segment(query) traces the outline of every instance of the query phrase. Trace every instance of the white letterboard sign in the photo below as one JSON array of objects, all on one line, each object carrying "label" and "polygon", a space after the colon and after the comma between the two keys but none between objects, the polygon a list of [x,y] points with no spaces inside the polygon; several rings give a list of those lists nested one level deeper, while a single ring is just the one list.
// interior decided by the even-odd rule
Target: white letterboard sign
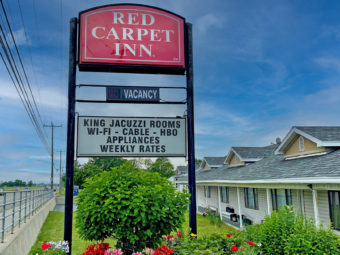
[{"label": "white letterboard sign", "polygon": [[103,157],[107,156],[128,157],[186,157],[186,118],[163,118],[141,117],[110,117],[78,116],[77,144],[77,157]]}]

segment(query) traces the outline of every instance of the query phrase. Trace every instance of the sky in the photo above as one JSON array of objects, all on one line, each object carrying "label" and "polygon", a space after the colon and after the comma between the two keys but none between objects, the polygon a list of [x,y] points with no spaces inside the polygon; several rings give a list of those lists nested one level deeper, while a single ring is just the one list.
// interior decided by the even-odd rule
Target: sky
[{"label": "sky", "polygon": [[[193,25],[194,59],[195,152],[197,157],[227,155],[231,146],[267,146],[279,136],[282,140],[292,126],[322,126],[339,125],[340,95],[340,32],[339,1],[323,1],[303,0],[299,1],[243,0],[236,1],[228,0],[172,0],[162,1],[151,0],[139,1],[135,3],[151,5],[166,9],[182,16]],[[67,112],[69,20],[83,10],[97,6],[115,3],[107,0],[48,0],[20,0],[22,16],[17,1],[3,0],[4,5],[39,109],[42,123],[63,126],[54,129],[54,151],[66,150]],[[50,178],[50,156],[40,140],[16,91],[4,64],[0,61],[0,181],[19,179],[38,182],[48,182]],[[78,103],[75,110],[81,115],[164,117],[182,116],[186,109],[184,105],[156,105],[82,104]],[[149,75],[77,72],[77,84],[156,86],[185,86],[185,76]],[[102,88],[77,88],[77,99],[104,99],[106,91]],[[167,90],[160,93],[161,99],[182,101],[186,97],[181,90]],[[175,166],[188,164],[183,158],[175,158],[171,160]],[[59,169],[59,153],[55,153],[55,163]],[[51,128],[45,127],[45,132],[51,140]],[[65,168],[65,151],[62,156],[62,166]],[[1,26],[5,18],[1,9]],[[85,163],[88,159],[80,159],[79,163]],[[11,37],[7,30],[6,37]]]}]

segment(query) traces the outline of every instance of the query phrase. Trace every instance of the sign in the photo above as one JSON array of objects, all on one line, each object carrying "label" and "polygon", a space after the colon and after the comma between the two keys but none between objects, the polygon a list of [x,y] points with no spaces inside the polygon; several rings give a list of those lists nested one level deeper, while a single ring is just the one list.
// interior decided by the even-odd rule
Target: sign
[{"label": "sign", "polygon": [[159,101],[159,88],[151,87],[106,87],[106,101]]},{"label": "sign", "polygon": [[79,16],[80,26],[79,65],[86,64],[106,64],[162,66],[180,67],[185,68],[184,35],[184,30],[185,18],[165,10],[149,6],[133,4],[118,4],[108,6],[98,7],[80,12]]},{"label": "sign", "polygon": [[78,116],[77,151],[77,157],[95,157],[112,156],[121,157],[186,157],[186,118],[162,118],[118,117],[110,117]]}]

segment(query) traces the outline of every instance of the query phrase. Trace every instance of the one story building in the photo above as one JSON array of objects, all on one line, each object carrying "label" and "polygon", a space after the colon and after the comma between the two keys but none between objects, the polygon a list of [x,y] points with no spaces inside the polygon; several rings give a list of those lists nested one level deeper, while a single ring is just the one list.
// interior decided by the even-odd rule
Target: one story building
[{"label": "one story building", "polygon": [[[197,212],[204,212],[208,206],[217,211],[222,220],[237,227],[242,227],[244,223],[259,223],[264,220],[265,216],[285,205],[292,205],[298,210],[302,211],[306,216],[315,218],[316,224],[327,224],[331,222],[335,230],[340,230],[340,175],[340,127],[293,127],[282,141],[278,138],[276,143],[265,147],[231,147],[226,157],[223,165],[217,168],[207,169],[202,168],[196,171]],[[178,184],[187,185],[187,176],[183,176],[177,179]]]}]

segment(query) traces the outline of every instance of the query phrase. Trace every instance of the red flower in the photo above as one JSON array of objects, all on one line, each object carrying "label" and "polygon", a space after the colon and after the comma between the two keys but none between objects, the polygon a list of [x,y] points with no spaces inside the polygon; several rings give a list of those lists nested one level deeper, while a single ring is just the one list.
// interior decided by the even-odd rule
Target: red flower
[{"label": "red flower", "polygon": [[226,235],[228,239],[229,238],[231,237],[231,234],[228,234]]},{"label": "red flower", "polygon": [[51,244],[43,243],[41,246],[42,249],[45,250],[46,250],[51,247]]},{"label": "red flower", "polygon": [[163,245],[162,246],[157,248],[156,250],[155,248],[153,255],[168,255],[173,254],[173,252],[172,248],[170,249],[167,247],[169,246]]},{"label": "red flower", "polygon": [[177,238],[174,239],[177,241]]},{"label": "red flower", "polygon": [[231,247],[231,250],[236,252],[238,249],[238,247],[234,245]]},{"label": "red flower", "polygon": [[251,247],[254,243],[252,241],[248,241],[248,243]]},{"label": "red flower", "polygon": [[165,237],[162,238],[165,240],[167,240],[167,238]]},{"label": "red flower", "polygon": [[175,236],[171,235],[168,235],[167,240],[169,240],[173,237]]},{"label": "red flower", "polygon": [[241,247],[241,250],[244,250],[244,247]]}]

